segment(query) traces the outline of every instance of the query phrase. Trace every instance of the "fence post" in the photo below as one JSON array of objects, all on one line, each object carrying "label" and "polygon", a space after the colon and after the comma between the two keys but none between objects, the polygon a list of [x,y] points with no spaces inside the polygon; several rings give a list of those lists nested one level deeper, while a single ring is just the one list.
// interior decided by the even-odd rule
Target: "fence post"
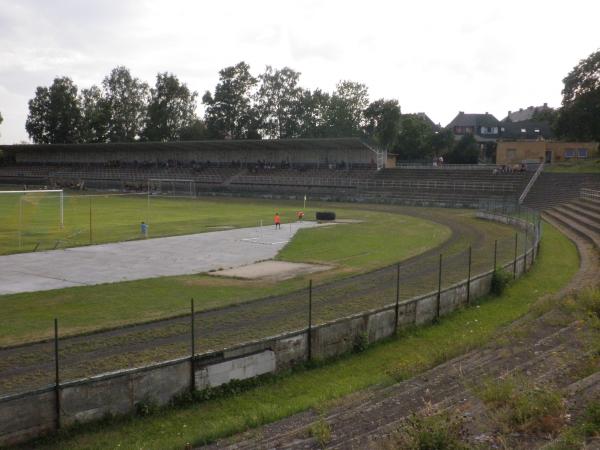
[{"label": "fence post", "polygon": [[515,235],[515,243],[514,252],[513,271],[513,279],[516,279],[517,262],[518,242],[518,232],[516,232]]},{"label": "fence post", "polygon": [[467,289],[467,305],[471,304],[470,303],[470,293],[471,275],[472,255],[472,247],[470,244],[469,248],[468,257],[468,268]]},{"label": "fence post", "polygon": [[441,290],[442,280],[442,254],[440,254],[439,259],[438,281],[437,305],[436,310],[436,320],[439,319],[440,315]]},{"label": "fence post", "polygon": [[312,278],[309,281],[309,299],[308,330],[307,343],[308,355],[307,359],[311,362],[312,356]]},{"label": "fence post", "polygon": [[56,429],[60,429],[61,425],[60,408],[60,389],[59,366],[59,358],[58,335],[58,321],[56,317],[54,320],[54,349],[55,371],[55,403],[56,425]]},{"label": "fence post", "polygon": [[92,198],[90,195],[89,200],[89,241],[91,245],[93,239],[91,238],[93,237],[92,230]]},{"label": "fence post", "polygon": [[523,272],[526,273],[527,271],[527,248],[528,230],[528,226],[526,222],[525,230],[524,249],[524,253]]},{"label": "fence post", "polygon": [[496,273],[497,261],[497,248],[498,240],[496,239],[494,243],[494,250],[493,269],[493,273]]},{"label": "fence post", "polygon": [[190,376],[190,389],[192,393],[196,390],[195,381],[195,352],[196,354],[195,347],[195,315],[194,300],[195,299],[191,298],[191,314],[190,318],[191,332],[191,352],[190,365],[191,369]]},{"label": "fence post", "polygon": [[396,333],[398,329],[399,315],[399,299],[400,277],[400,263],[397,264],[396,285],[396,293],[395,314],[395,331]]}]

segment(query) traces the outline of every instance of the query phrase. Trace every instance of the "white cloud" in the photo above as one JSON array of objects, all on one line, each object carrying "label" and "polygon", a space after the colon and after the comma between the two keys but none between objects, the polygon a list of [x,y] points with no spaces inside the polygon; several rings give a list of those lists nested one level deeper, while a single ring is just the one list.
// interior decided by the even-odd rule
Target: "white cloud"
[{"label": "white cloud", "polygon": [[81,87],[97,84],[117,65],[128,66],[134,75],[152,83],[157,72],[173,72],[200,94],[215,86],[220,68],[246,60],[257,75],[268,65],[279,67],[287,65],[302,73],[301,81],[305,87],[332,90],[339,79],[351,79],[367,84],[372,98],[397,98],[405,112],[424,111],[435,121],[445,124],[460,110],[471,112],[490,112],[501,118],[507,110],[545,102],[557,106],[560,102],[561,80],[576,63],[600,46],[600,31],[596,24],[600,6],[597,2],[574,0],[568,3],[508,0],[497,6],[475,1],[462,0],[451,2],[328,1],[310,0],[293,2],[232,0],[227,2],[100,0],[83,2],[76,0],[0,0],[0,111],[5,119],[0,128],[0,143],[10,143],[26,139],[24,127],[28,100],[33,96],[36,86],[50,84],[55,76],[69,76]]}]

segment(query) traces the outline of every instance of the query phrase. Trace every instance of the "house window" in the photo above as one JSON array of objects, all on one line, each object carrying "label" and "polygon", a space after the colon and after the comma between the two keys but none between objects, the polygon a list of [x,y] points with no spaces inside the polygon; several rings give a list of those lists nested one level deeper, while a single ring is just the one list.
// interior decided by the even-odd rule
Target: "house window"
[{"label": "house window", "polygon": [[578,151],[578,158],[587,158],[588,156],[588,150],[584,148],[579,148]]},{"label": "house window", "polygon": [[465,127],[465,133],[468,134],[472,134],[473,132],[473,127]]},{"label": "house window", "polygon": [[464,132],[464,131],[463,127],[457,126],[454,129],[454,133],[457,134],[463,134]]},{"label": "house window", "polygon": [[521,133],[526,133],[527,132],[526,128],[521,128]]},{"label": "house window", "polygon": [[535,134],[536,133],[540,133],[540,129],[534,129]]},{"label": "house window", "polygon": [[564,155],[565,159],[575,158],[577,155],[575,149],[566,148],[565,151]]}]

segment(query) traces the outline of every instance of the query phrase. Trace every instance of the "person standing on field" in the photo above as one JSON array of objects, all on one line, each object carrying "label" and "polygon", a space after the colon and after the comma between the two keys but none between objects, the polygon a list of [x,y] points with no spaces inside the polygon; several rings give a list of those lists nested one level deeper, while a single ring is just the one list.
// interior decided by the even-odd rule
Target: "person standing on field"
[{"label": "person standing on field", "polygon": [[276,212],[274,218],[275,227],[276,229],[280,229],[281,227],[281,220],[278,212]]},{"label": "person standing on field", "polygon": [[140,230],[142,234],[145,238],[148,238],[148,224],[142,221],[140,226]]}]

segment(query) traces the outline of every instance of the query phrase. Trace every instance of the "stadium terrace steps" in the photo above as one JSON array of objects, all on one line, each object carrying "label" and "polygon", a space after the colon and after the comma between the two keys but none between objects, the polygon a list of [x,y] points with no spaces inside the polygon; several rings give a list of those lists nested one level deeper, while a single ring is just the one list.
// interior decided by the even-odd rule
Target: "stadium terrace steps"
[{"label": "stadium terrace steps", "polygon": [[524,205],[532,208],[541,209],[549,208],[564,203],[571,202],[579,198],[580,191],[583,187],[596,185],[600,186],[600,174],[583,174],[561,173],[552,173],[542,172],[532,187],[524,201]]},{"label": "stadium terrace steps", "polygon": [[[544,218],[558,222],[559,224],[568,228],[580,236],[590,241],[600,249],[600,218],[596,216],[592,218],[579,214],[572,209],[569,204],[564,204],[548,209],[543,212]],[[583,200],[577,200],[576,205],[585,205],[589,204],[593,208],[598,208],[598,202]]]}]

